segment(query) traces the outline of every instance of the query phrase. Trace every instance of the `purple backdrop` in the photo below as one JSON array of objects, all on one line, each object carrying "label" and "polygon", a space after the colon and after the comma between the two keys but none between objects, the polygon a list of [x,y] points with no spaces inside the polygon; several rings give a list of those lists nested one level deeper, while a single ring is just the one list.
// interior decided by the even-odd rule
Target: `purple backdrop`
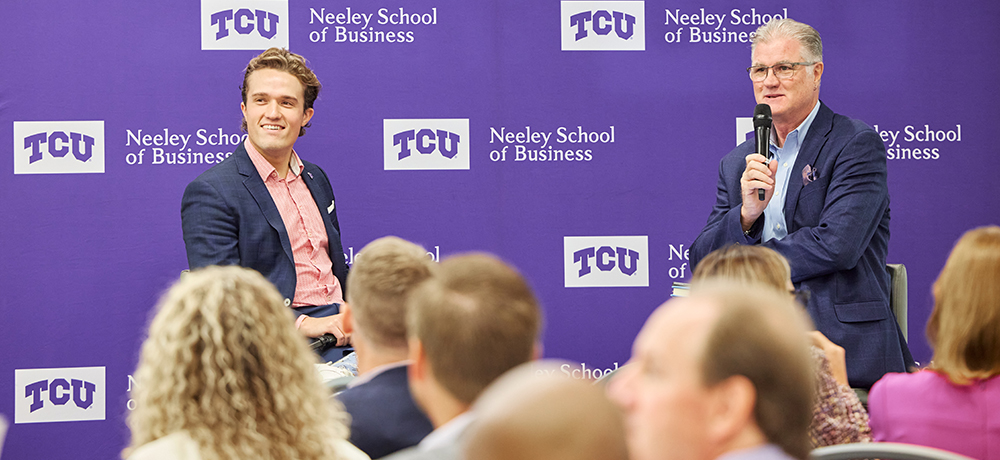
[{"label": "purple backdrop", "polygon": [[[775,2],[702,1],[588,2],[487,1],[327,2],[316,1],[60,2],[5,2],[0,17],[0,157],[0,208],[8,220],[1,233],[0,413],[12,422],[3,458],[113,458],[125,444],[129,384],[145,323],[160,293],[186,266],[178,211],[183,186],[233,148],[240,134],[239,86],[246,61],[272,43],[307,56],[324,85],[311,128],[295,149],[331,175],[349,256],[373,239],[391,233],[419,243],[440,256],[471,250],[492,251],[517,266],[533,284],[546,310],[545,355],[574,361],[589,370],[613,368],[627,360],[633,337],[651,310],[668,298],[671,282],[691,276],[683,253],[705,222],[714,199],[718,160],[736,144],[738,117],[749,117],[753,109],[747,37],[767,15],[784,14],[817,27],[826,45],[822,100],[835,110],[878,126],[887,139],[892,217],[889,261],[908,267],[910,348],[919,361],[931,355],[922,331],[931,307],[930,287],[956,238],[967,229],[999,221],[1000,158],[984,136],[1000,122],[995,84],[1000,76],[1000,4],[984,1],[921,6],[905,1]],[[596,250],[589,262],[595,276],[580,276],[575,252]],[[46,389],[27,396],[25,384],[41,381]],[[14,414],[27,401],[42,405],[35,412]],[[565,287],[578,284],[618,287]]]}]

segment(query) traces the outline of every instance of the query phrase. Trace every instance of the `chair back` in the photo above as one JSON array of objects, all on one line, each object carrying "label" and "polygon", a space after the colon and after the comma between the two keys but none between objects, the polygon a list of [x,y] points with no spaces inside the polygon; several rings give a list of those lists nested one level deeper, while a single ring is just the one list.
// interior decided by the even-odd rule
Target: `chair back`
[{"label": "chair back", "polygon": [[894,314],[904,339],[908,342],[907,319],[907,274],[905,265],[901,264],[887,264],[887,270],[890,275],[890,307]]},{"label": "chair back", "polygon": [[901,443],[877,442],[862,442],[827,446],[814,449],[810,454],[810,460],[843,460],[876,458],[886,460],[973,460],[969,457],[945,450],[930,447]]}]

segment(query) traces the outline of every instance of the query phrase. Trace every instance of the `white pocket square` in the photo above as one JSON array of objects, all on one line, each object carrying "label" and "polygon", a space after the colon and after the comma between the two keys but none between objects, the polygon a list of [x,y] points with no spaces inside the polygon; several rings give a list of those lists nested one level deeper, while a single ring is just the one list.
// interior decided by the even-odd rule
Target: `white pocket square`
[{"label": "white pocket square", "polygon": [[327,209],[328,213],[328,214],[333,212],[335,208],[335,204],[333,200],[331,200],[331,202]]}]

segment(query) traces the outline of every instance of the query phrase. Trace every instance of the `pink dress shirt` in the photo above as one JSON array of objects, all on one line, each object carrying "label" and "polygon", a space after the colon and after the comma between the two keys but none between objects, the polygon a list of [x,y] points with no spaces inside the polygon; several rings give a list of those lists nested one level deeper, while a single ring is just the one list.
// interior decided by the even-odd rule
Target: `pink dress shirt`
[{"label": "pink dress shirt", "polygon": [[302,164],[293,150],[289,164],[289,171],[285,178],[279,178],[276,170],[255,148],[248,139],[243,143],[249,156],[260,174],[279,212],[290,240],[296,272],[296,286],[291,307],[326,305],[336,303],[343,303],[342,288],[333,273],[331,260],[329,254],[327,233],[320,211],[309,189],[301,177]]}]

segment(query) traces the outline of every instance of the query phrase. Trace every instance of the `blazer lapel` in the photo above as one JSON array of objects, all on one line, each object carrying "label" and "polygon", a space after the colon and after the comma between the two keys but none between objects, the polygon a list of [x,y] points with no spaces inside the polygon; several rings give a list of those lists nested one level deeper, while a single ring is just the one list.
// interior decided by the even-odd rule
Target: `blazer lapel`
[{"label": "blazer lapel", "polygon": [[[303,162],[302,176],[319,210],[327,232],[329,241],[333,241],[333,236],[337,236],[339,240],[339,235],[333,226],[328,207],[332,205],[332,198],[328,196],[324,196],[322,187],[316,183],[312,169],[312,165]],[[326,201],[331,201],[331,203],[326,203]]]},{"label": "blazer lapel", "polygon": [[[826,143],[832,127],[833,113],[826,105],[819,101],[820,108],[801,146],[789,178],[785,204],[785,218],[787,223],[792,222],[800,194],[804,185],[801,176],[804,169],[808,164],[811,170],[816,164],[816,160]],[[789,231],[796,230],[789,227]]]},{"label": "blazer lapel", "polygon": [[269,192],[260,175],[242,144],[236,150],[238,172],[245,177],[243,182],[270,226],[278,233],[282,247],[288,258],[294,264],[290,240],[280,214]]}]

